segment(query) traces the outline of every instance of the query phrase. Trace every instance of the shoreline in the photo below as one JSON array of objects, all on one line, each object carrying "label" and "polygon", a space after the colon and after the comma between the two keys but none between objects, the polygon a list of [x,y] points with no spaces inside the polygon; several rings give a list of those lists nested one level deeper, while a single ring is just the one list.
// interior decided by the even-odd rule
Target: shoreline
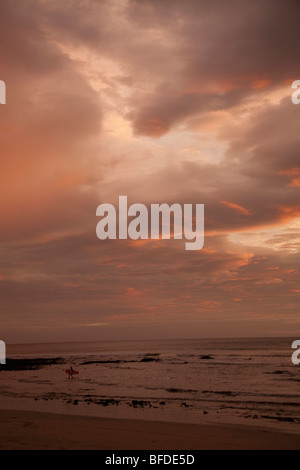
[{"label": "shoreline", "polygon": [[6,410],[0,408],[0,450],[60,450],[79,450],[83,449],[100,450],[190,450],[300,450],[300,435],[265,429],[259,427],[239,425],[192,424],[160,421],[150,421],[130,419],[104,418],[89,416],[60,414],[36,411]]}]

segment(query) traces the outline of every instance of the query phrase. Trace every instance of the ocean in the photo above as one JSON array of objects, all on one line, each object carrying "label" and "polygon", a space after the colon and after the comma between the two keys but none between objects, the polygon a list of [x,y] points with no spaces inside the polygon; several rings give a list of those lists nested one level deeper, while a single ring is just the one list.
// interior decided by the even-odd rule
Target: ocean
[{"label": "ocean", "polygon": [[[7,345],[7,357],[13,359],[27,359],[48,358],[51,365],[33,370],[6,370],[3,365],[0,372],[0,395],[2,408],[19,409],[122,418],[126,418],[197,423],[247,424],[294,432],[300,432],[300,367],[293,364],[291,360],[293,338],[251,338],[247,339],[207,339],[136,341],[115,341],[39,344]],[[71,366],[80,373],[70,379],[65,371]],[[54,357],[59,359],[57,363],[51,364]]]}]

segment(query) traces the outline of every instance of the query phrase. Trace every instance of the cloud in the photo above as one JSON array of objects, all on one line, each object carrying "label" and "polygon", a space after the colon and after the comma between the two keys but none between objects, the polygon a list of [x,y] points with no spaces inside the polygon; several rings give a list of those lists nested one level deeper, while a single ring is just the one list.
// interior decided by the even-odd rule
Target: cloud
[{"label": "cloud", "polygon": [[82,225],[93,199],[93,191],[88,191],[88,184],[94,175],[87,161],[91,161],[93,149],[90,141],[101,132],[102,111],[100,98],[83,76],[56,44],[50,41],[46,31],[42,26],[45,13],[42,2],[33,3],[25,1],[17,8],[10,2],[4,0],[1,4],[1,15],[3,22],[0,34],[0,49],[3,56],[3,77],[6,81],[8,90],[7,104],[0,118],[1,154],[1,177],[2,197],[0,203],[2,218],[1,240],[38,236],[51,232],[64,232]]},{"label": "cloud", "polygon": [[167,322],[181,322],[184,315],[185,321],[209,322],[212,315],[216,321],[223,322],[226,317],[238,320],[241,315],[245,318],[254,311],[260,311],[263,303],[262,314],[271,316],[283,310],[287,300],[297,306],[297,293],[299,270],[299,256],[284,255],[265,249],[258,254],[252,251],[246,252],[223,237],[207,237],[206,248],[192,256],[183,249],[181,242],[172,240],[145,246],[136,245],[128,240],[102,242],[93,238],[80,235],[38,244],[6,245],[1,252],[3,278],[0,283],[3,312],[3,327],[6,332],[10,323],[21,324],[27,318],[27,326],[48,326],[50,336],[62,328],[66,329],[94,324],[112,324],[117,328],[133,323],[141,329],[152,319],[156,325]]},{"label": "cloud", "polygon": [[[299,4],[292,0],[288,2],[288,8],[283,7],[281,1],[246,2],[232,0],[223,5],[216,1],[210,3],[192,0],[172,2],[172,9],[168,9],[168,1],[141,1],[132,0],[129,4],[129,16],[138,26],[142,26],[148,31],[159,31],[165,36],[170,36],[176,48],[177,66],[176,72],[163,75],[155,90],[145,94],[139,105],[134,101],[134,107],[129,116],[133,123],[133,129],[138,134],[158,137],[194,116],[212,111],[230,109],[238,104],[245,103],[252,97],[271,89],[275,89],[283,83],[290,80],[300,72],[299,67],[295,61],[297,54],[297,17],[299,13]],[[153,129],[153,121],[161,124]],[[166,57],[169,52],[166,48]]]},{"label": "cloud", "polygon": [[[205,335],[242,334],[246,323],[253,334],[268,333],[271,322],[293,321],[298,311],[299,245],[296,237],[299,214],[299,110],[290,100],[290,83],[300,76],[297,48],[299,5],[296,1],[227,2],[179,1],[154,0],[104,1],[21,1],[2,0],[0,6],[2,26],[0,31],[1,77],[7,83],[7,105],[1,107],[0,126],[1,156],[1,243],[0,290],[3,303],[3,329],[14,341],[16,328],[34,341],[43,330],[43,338],[56,340],[70,328],[70,339],[84,335],[95,338],[103,326],[113,336],[170,334]],[[129,203],[205,203],[205,246],[200,252],[186,253],[183,241],[99,241],[96,237],[96,208],[101,202],[117,203],[119,195],[127,195]]]},{"label": "cloud", "polygon": [[221,201],[221,203],[230,208],[237,211],[238,212],[245,215],[250,215],[251,213],[250,211],[243,207],[237,204],[231,202],[225,201]]}]

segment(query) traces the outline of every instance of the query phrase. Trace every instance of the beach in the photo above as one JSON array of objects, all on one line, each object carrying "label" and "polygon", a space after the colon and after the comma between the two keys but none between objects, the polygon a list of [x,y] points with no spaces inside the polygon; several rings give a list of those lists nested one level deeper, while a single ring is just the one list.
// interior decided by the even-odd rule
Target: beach
[{"label": "beach", "polygon": [[182,423],[120,419],[65,415],[50,413],[8,410],[0,410],[0,450],[105,450],[109,451],[126,450],[252,450],[260,449],[265,450],[300,450],[300,435],[278,432],[245,426],[221,425],[202,425]]},{"label": "beach", "polygon": [[[7,363],[0,367],[1,431],[1,449],[103,449],[107,450],[154,449],[300,449],[300,402],[298,369],[290,362],[290,338],[273,339],[149,341],[41,344],[29,345],[9,345]],[[71,379],[66,371],[71,367],[79,372]]]}]

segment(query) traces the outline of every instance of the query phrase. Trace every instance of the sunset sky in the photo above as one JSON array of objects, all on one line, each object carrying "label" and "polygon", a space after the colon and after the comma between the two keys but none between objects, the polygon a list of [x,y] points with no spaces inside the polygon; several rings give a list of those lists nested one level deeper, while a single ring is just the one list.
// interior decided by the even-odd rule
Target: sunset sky
[{"label": "sunset sky", "polygon": [[[0,79],[6,81],[7,105],[0,105],[0,144],[1,172],[0,339],[8,343],[161,338],[268,336],[299,336],[300,200],[300,107],[291,103],[292,82],[300,78],[299,43],[300,2],[296,0],[213,1],[185,0],[0,0]],[[184,240],[112,240],[100,241],[96,236],[96,207],[102,203],[117,204],[119,195],[127,195],[129,204],[174,203],[205,204],[205,242],[202,251],[185,251]]]}]

